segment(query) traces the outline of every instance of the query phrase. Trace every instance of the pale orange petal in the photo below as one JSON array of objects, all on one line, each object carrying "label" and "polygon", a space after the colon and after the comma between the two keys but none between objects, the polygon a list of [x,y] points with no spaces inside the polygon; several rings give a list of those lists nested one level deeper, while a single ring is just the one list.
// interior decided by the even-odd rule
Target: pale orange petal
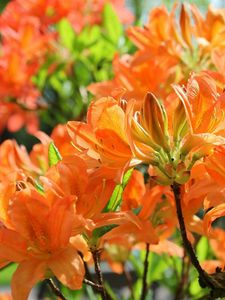
[{"label": "pale orange petal", "polygon": [[59,280],[66,286],[73,290],[81,288],[85,272],[83,263],[81,258],[75,250],[74,247],[71,246],[54,258],[54,260],[49,261],[48,265],[49,267],[58,279]]},{"label": "pale orange petal", "polygon": [[14,274],[12,280],[11,284],[12,292],[12,296],[14,300],[27,300],[30,292],[33,286],[39,281],[44,279],[45,269],[46,271],[46,266],[43,262],[32,260],[28,261],[25,261],[20,264]]}]

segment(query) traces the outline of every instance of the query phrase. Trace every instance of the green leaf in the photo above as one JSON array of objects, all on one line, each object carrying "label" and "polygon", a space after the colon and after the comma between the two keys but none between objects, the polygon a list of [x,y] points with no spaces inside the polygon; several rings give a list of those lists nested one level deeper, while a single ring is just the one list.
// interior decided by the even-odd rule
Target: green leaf
[{"label": "green leaf", "polygon": [[118,42],[122,34],[123,30],[122,25],[115,11],[112,6],[108,3],[107,3],[104,8],[103,15],[103,26],[105,30],[105,34],[108,39],[113,43],[116,45]]},{"label": "green leaf", "polygon": [[122,184],[123,188],[124,189],[128,183],[132,174],[133,170],[133,168],[129,170],[125,173],[125,174],[123,178]]},{"label": "green leaf", "polygon": [[118,300],[118,299],[116,295],[111,287],[107,281],[106,281],[104,285],[107,292],[110,296],[112,300]]},{"label": "green leaf", "polygon": [[42,185],[36,180],[35,180],[34,184],[35,182],[35,187],[38,192],[42,195],[44,195],[44,189]]},{"label": "green leaf", "polygon": [[107,206],[104,211],[107,212],[112,211],[116,211],[116,210],[119,206],[122,200],[122,197],[123,189],[121,185],[117,185],[114,190],[110,199],[107,205]]},{"label": "green leaf", "polygon": [[88,299],[93,300],[97,300],[98,299],[96,294],[94,292],[92,288],[93,287],[91,287],[87,285],[85,285],[86,292],[88,297]]},{"label": "green leaf", "polygon": [[53,142],[51,142],[49,146],[48,155],[49,165],[50,167],[57,164],[61,159],[62,161],[62,158],[57,148]]},{"label": "green leaf", "polygon": [[13,274],[15,271],[18,265],[19,264],[12,263],[2,269],[0,273],[0,286],[7,285],[9,285],[12,278]]},{"label": "green leaf", "polygon": [[105,234],[113,229],[114,228],[118,226],[116,225],[106,225],[108,226],[104,226],[99,228],[94,229],[92,235],[93,237],[93,241],[96,241]]},{"label": "green leaf", "polygon": [[196,296],[200,297],[202,293],[205,293],[205,290],[204,290],[200,287],[198,278],[195,278],[195,279],[191,281],[190,285],[189,290],[192,296]]},{"label": "green leaf", "polygon": [[62,45],[72,51],[73,51],[75,47],[76,35],[76,34],[73,28],[67,19],[62,19],[59,23],[58,25],[59,39]]},{"label": "green leaf", "polygon": [[117,209],[120,205],[122,201],[122,198],[123,192],[128,182],[133,171],[133,169],[129,169],[125,174],[123,178],[122,184],[117,184],[113,192],[111,197],[110,198],[108,203],[104,210],[104,212],[114,211],[118,210]]},{"label": "green leaf", "polygon": [[209,245],[208,241],[206,237],[201,237],[201,238],[198,243],[196,249],[197,256],[200,262],[201,261],[205,261],[203,260],[207,259],[208,254],[209,250]]}]

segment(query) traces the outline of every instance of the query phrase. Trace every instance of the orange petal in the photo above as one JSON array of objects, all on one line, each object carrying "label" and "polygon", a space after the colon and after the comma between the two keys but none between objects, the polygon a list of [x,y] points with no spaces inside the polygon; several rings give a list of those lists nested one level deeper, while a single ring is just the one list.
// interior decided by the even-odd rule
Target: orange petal
[{"label": "orange petal", "polygon": [[25,261],[20,264],[14,274],[12,280],[11,284],[12,292],[12,296],[14,300],[27,300],[30,292],[33,286],[39,281],[44,279],[45,269],[46,271],[46,266],[45,264],[40,262],[41,261],[30,260],[32,261]]},{"label": "orange petal", "polygon": [[71,289],[80,289],[82,286],[82,284],[85,272],[83,263],[81,258],[72,246],[66,249],[48,263],[49,268],[50,268],[55,275],[63,284]]}]

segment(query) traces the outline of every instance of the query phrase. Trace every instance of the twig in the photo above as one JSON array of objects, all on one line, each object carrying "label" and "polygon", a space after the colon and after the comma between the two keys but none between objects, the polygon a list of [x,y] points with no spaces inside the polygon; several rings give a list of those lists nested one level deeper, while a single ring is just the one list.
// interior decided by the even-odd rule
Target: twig
[{"label": "twig", "polygon": [[63,300],[67,300],[68,299],[64,297],[64,296],[59,289],[55,284],[53,280],[50,278],[46,280],[52,291],[56,296]]},{"label": "twig", "polygon": [[127,271],[125,264],[123,264],[123,270],[128,286],[130,291],[131,299],[134,300],[135,300],[135,298],[133,288],[132,278],[130,272]]},{"label": "twig", "polygon": [[196,269],[198,272],[201,282],[212,289],[214,288],[214,285],[212,281],[208,275],[202,268],[197,258],[190,242],[188,239],[182,210],[180,197],[181,193],[180,189],[180,185],[176,183],[174,183],[171,187],[173,191],[175,199],[176,205],[176,210],[179,223],[180,227],[180,230],[184,247],[188,254],[193,265]]},{"label": "twig", "polygon": [[99,292],[100,292],[102,299],[103,300],[107,300],[107,297],[105,289],[103,283],[103,278],[100,266],[100,250],[98,249],[89,249],[91,250],[94,262],[95,271],[97,276],[98,284],[103,287],[102,288]]},{"label": "twig", "polygon": [[144,269],[142,281],[142,291],[140,300],[145,300],[147,291],[147,275],[148,271],[149,263],[148,259],[150,251],[149,252],[150,248],[150,247],[149,243],[146,243],[146,251],[144,265]]},{"label": "twig", "polygon": [[177,289],[176,292],[174,300],[178,300],[182,299],[186,282],[188,278],[188,274],[189,270],[188,267],[188,263],[186,261],[187,257],[188,258],[184,250],[184,254],[182,260],[182,268],[180,281]]},{"label": "twig", "polygon": [[98,291],[102,290],[102,286],[93,282],[94,281],[87,280],[89,279],[84,278],[83,282],[88,285],[92,287],[93,288]]}]

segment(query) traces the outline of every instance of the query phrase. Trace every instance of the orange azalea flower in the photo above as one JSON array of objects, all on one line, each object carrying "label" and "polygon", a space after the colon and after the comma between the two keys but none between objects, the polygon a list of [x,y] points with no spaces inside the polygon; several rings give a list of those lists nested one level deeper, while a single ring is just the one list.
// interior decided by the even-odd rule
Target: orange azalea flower
[{"label": "orange azalea flower", "polygon": [[110,95],[115,88],[125,88],[126,92],[124,96],[126,100],[134,98],[140,101],[147,92],[151,92],[160,98],[165,98],[171,91],[171,83],[183,83],[192,71],[198,72],[206,69],[213,70],[217,69],[224,75],[225,47],[224,39],[225,25],[225,9],[220,9],[216,10],[209,6],[205,20],[196,6],[189,4],[182,4],[181,7],[175,4],[171,12],[168,12],[165,6],[157,7],[150,12],[148,21],[143,28],[136,26],[128,29],[128,36],[131,40],[138,48],[134,55],[128,56],[116,57],[114,63],[114,72],[115,76],[112,80],[101,83],[93,84],[89,88],[92,93],[98,97]]},{"label": "orange azalea flower", "polygon": [[206,234],[210,234],[211,230],[211,225],[213,222],[214,221],[219,218],[225,216],[225,204],[223,201],[223,203],[218,205],[207,212],[204,217],[204,229]]},{"label": "orange azalea flower", "polygon": [[225,201],[225,190],[223,186],[219,185],[217,181],[212,177],[210,175],[207,171],[206,167],[204,163],[199,163],[192,168],[191,173],[190,179],[185,185],[184,189],[182,193],[182,201],[183,209],[185,216],[190,218],[202,208],[206,211],[209,209],[222,203]]},{"label": "orange azalea flower", "polygon": [[10,294],[6,293],[1,293],[0,296],[0,300],[12,300],[12,296]]},{"label": "orange azalea flower", "polygon": [[206,158],[205,163],[206,168],[209,173],[220,185],[224,186],[225,180],[225,147],[223,146],[219,146],[214,149],[214,153]]},{"label": "orange azalea flower", "polygon": [[169,187],[165,187],[157,185],[151,188],[147,186],[146,191],[144,195],[141,200],[141,207],[142,207],[138,216],[141,219],[147,219],[151,220],[151,222],[158,237],[161,240],[168,238],[172,234],[176,227],[177,222],[174,199],[173,195]]},{"label": "orange azalea flower", "polygon": [[[19,105],[14,103],[10,103],[2,101],[0,104],[0,119],[1,117],[0,132],[2,132],[6,127],[10,132],[14,132],[17,131],[23,127],[24,125],[26,128],[28,133],[33,134],[38,130],[39,126],[39,122],[37,114],[35,110],[30,111],[23,108]],[[25,95],[22,96],[26,99],[27,96],[30,99],[29,102],[33,102],[34,99],[36,103],[37,95],[37,91],[33,90],[31,92],[31,90]]]},{"label": "orange azalea flower", "polygon": [[[74,224],[74,196],[66,196],[51,188],[46,189],[44,194],[42,195],[33,188],[27,186],[25,182],[21,190],[16,192],[8,199],[9,203],[0,214],[2,225],[0,229],[0,238],[1,244],[0,257],[1,267],[10,262],[16,262],[20,264],[13,276],[11,285],[13,299],[27,299],[32,286],[39,281],[54,275],[65,285],[72,289],[77,289],[81,288],[84,275],[84,267],[80,256],[77,251],[82,251],[84,255],[88,250],[82,237],[78,235],[72,237],[72,232]],[[3,220],[7,214],[7,223]]]},{"label": "orange azalea flower", "polygon": [[68,127],[69,133],[76,148],[78,148],[87,162],[89,167],[101,167],[100,169],[106,177],[116,178],[116,180],[121,180],[121,176],[128,167],[132,165],[132,159],[133,157],[128,142],[125,129],[125,114],[122,108],[115,99],[109,97],[107,98],[103,98],[91,103],[88,110],[87,119],[87,124],[79,122],[68,122]]},{"label": "orange azalea flower", "polygon": [[27,176],[32,175],[30,176],[36,175],[36,176],[41,174],[40,169],[32,163],[28,154],[25,147],[21,145],[20,147],[16,142],[17,141],[9,140],[5,140],[0,146],[0,180],[4,179],[5,176],[11,172],[17,172],[21,170],[27,174]]},{"label": "orange azalea flower", "polygon": [[96,98],[104,97],[109,95],[114,96],[115,91],[120,88],[124,88],[124,93],[123,98],[127,100],[134,98],[141,102],[148,91],[150,91],[157,95],[162,97],[168,94],[169,91],[171,91],[170,83],[174,82],[173,78],[166,84],[162,84],[168,81],[170,76],[174,73],[170,69],[171,64],[169,60],[159,61],[153,57],[150,60],[139,63],[135,61],[136,56],[125,55],[120,58],[116,55],[113,61],[113,68],[115,76],[112,80],[107,81],[98,83],[91,84],[88,88],[90,92],[94,94]]},{"label": "orange azalea flower", "polygon": [[[34,16],[39,18],[42,24],[43,28],[56,23],[64,17],[68,18],[73,25],[76,31],[80,32],[85,25],[91,25],[101,23],[102,19],[102,12],[106,3],[111,2],[114,8],[117,12],[120,18],[123,23],[130,23],[133,21],[133,17],[131,13],[126,8],[123,1],[113,0],[115,1],[101,0],[94,1],[92,0],[87,1],[77,0],[68,0],[65,2],[58,0],[26,0],[24,1],[20,0],[16,0],[9,3],[6,7],[6,11],[3,11],[2,22],[8,22],[12,26],[16,28],[19,20],[18,16],[23,15],[25,19],[28,16]],[[9,17],[12,19],[11,21]]]},{"label": "orange azalea flower", "polygon": [[[225,246],[225,232],[223,229],[219,228],[214,228],[210,238],[210,244],[212,248],[214,253],[219,260],[220,266],[223,269],[225,266],[225,260],[224,256]],[[217,267],[219,265],[218,263]]]},{"label": "orange azalea flower", "polygon": [[60,124],[53,129],[53,130],[51,134],[51,137],[54,142],[55,145],[59,151],[62,157],[66,156],[67,155],[71,155],[76,153],[75,147],[73,147],[71,143],[71,139],[68,133],[66,125]]},{"label": "orange azalea flower", "polygon": [[39,131],[35,132],[34,136],[38,138],[41,142],[42,143],[35,144],[32,149],[29,155],[32,161],[42,172],[42,174],[45,174],[49,167],[49,161],[48,156],[49,146],[51,142],[55,142],[54,143],[60,154],[62,157],[66,156],[75,155],[80,151],[76,151],[75,147],[72,146],[70,137],[68,133],[65,125],[60,124],[55,127],[52,132],[50,136],[50,137],[43,132]]},{"label": "orange azalea flower", "polygon": [[[224,98],[224,94],[218,95],[219,90],[213,78],[204,73],[199,75],[192,75],[188,82],[186,92],[181,86],[173,86],[180,99],[176,108],[170,107],[166,110],[162,103],[151,94],[147,94],[140,111],[135,111],[135,101],[128,101],[127,118],[127,128],[130,144],[135,157],[140,160],[153,166],[151,175],[155,177],[161,184],[169,185],[173,182],[184,183],[189,179],[189,172],[196,161],[212,152],[215,145],[225,144],[224,131]],[[173,118],[167,116],[173,116]]]},{"label": "orange azalea flower", "polygon": [[144,195],[146,190],[144,182],[144,178],[141,172],[138,171],[134,169],[128,183],[125,188],[122,195],[122,202],[121,209],[125,211],[126,210],[132,210],[130,209],[138,208],[141,204],[141,200]]},{"label": "orange azalea flower", "polygon": [[[82,159],[75,156],[71,156],[69,157],[64,157],[63,160],[56,165],[50,168],[46,174],[46,177],[40,177],[40,181],[43,183],[44,187],[55,187],[56,191],[60,188],[59,192],[65,195],[74,197],[75,210],[74,219],[73,234],[83,233],[85,235],[90,247],[95,246],[96,238],[93,238],[93,230],[99,228],[109,225],[115,225],[122,229],[124,227],[134,231],[134,234],[145,235],[143,231],[144,226],[150,228],[152,233],[147,234],[148,240],[149,242],[151,235],[151,240],[154,244],[157,239],[154,233],[154,231],[149,220],[140,221],[132,212],[129,211],[103,212],[108,202],[115,187],[115,183],[113,179],[107,180],[95,175],[95,172],[90,172]],[[105,236],[104,240],[108,240],[108,234]],[[99,246],[99,240],[97,243]]]},{"label": "orange azalea flower", "polygon": [[[102,242],[109,244],[121,245],[126,248],[130,249],[137,243],[143,242],[153,244],[158,244],[159,240],[163,240],[169,237],[174,230],[175,230],[177,221],[176,217],[175,206],[172,193],[168,187],[156,186],[152,188],[146,188],[146,190],[140,201],[140,205],[136,206],[133,211],[138,210],[136,217],[136,223],[132,217],[129,221],[123,222],[104,235],[102,238]],[[128,186],[128,191],[132,187]]]},{"label": "orange azalea flower", "polygon": [[104,7],[107,3],[111,4],[115,10],[122,23],[127,24],[131,23],[133,20],[133,16],[129,10],[125,6],[124,0],[112,0],[114,1],[108,0],[93,0],[85,1],[73,0],[73,3],[68,15],[68,18],[75,30],[79,33],[84,26],[88,25],[101,24],[102,20],[102,14]]}]

